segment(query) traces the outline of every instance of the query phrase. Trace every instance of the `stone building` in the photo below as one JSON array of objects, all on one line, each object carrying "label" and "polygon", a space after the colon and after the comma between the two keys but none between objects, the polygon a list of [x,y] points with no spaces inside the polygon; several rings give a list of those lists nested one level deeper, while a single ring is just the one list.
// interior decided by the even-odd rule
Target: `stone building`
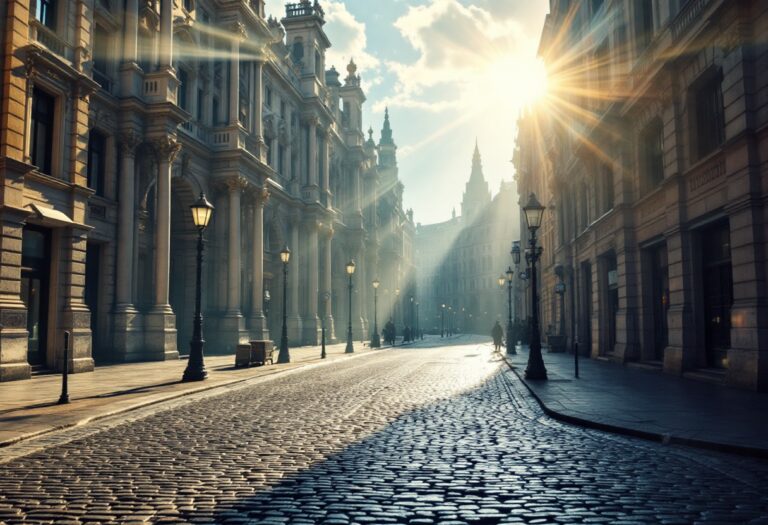
[{"label": "stone building", "polygon": [[[444,222],[417,226],[416,233],[418,286],[423,330],[440,334],[441,327],[476,333],[489,334],[494,322],[499,319],[504,326],[508,310],[508,290],[499,288],[498,279],[512,263],[510,252],[513,241],[519,239],[519,218],[515,186],[514,182],[502,182],[498,193],[492,199],[489,186],[484,176],[479,148],[476,143],[474,151],[470,176],[466,184],[461,206],[462,214]],[[519,310],[519,283],[515,280],[514,288],[513,311]]]},{"label": "stone building", "polygon": [[[542,230],[542,326],[562,324],[569,339],[594,358],[641,363],[674,374],[700,378],[754,390],[768,390],[768,226],[766,157],[768,152],[768,48],[760,35],[768,34],[768,3],[760,1],[617,1],[568,2],[552,0],[541,38],[540,53],[549,66],[554,95],[521,118],[516,163],[521,201],[533,190],[547,209]],[[557,304],[553,286],[562,278],[567,286],[563,305]]]},{"label": "stone building", "polygon": [[[280,333],[282,296],[280,249],[290,247],[287,307],[291,344],[317,344],[323,319],[333,340],[335,323],[348,318],[346,262],[352,258],[357,264],[352,310],[356,338],[366,339],[372,305],[370,281],[381,273],[393,289],[411,264],[412,222],[402,209],[402,185],[397,180],[395,150],[388,117],[378,146],[363,134],[362,109],[365,99],[354,62],[347,65],[345,78],[325,63],[325,52],[331,44],[323,30],[324,13],[318,1],[288,4],[282,21],[264,18],[264,0],[82,0],[10,0],[0,5],[0,33],[3,37],[0,121],[1,234],[0,239],[0,381],[28,377],[32,367],[61,368],[64,331],[73,334],[71,367],[77,372],[93,369],[94,363],[173,359],[187,351],[192,329],[196,234],[188,207],[203,191],[216,207],[208,230],[204,279],[204,318],[208,352],[232,352],[239,343]],[[392,235],[402,242],[387,249],[381,243]]]}]

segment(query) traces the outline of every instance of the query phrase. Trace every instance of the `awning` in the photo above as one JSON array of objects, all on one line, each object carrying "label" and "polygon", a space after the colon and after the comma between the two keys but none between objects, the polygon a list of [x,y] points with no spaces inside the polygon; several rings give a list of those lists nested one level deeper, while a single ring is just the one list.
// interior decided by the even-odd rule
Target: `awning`
[{"label": "awning", "polygon": [[26,206],[33,211],[37,218],[43,225],[54,226],[72,226],[76,224],[65,214],[61,211],[31,203]]}]

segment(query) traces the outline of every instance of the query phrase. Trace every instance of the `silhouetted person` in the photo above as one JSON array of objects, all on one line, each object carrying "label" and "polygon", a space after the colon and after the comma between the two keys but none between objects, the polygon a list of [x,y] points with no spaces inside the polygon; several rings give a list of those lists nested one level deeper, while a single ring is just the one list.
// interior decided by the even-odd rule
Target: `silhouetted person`
[{"label": "silhouetted person", "polygon": [[497,320],[492,329],[491,333],[496,351],[500,351],[502,343],[503,335],[503,330],[499,322]]}]

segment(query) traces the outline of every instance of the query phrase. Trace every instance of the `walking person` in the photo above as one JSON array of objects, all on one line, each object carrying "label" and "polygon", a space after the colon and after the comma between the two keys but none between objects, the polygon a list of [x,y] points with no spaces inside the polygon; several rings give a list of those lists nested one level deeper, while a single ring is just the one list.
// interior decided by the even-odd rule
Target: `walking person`
[{"label": "walking person", "polygon": [[495,324],[492,329],[491,333],[495,347],[495,351],[499,352],[502,345],[503,335],[503,330],[498,320],[497,320]]}]

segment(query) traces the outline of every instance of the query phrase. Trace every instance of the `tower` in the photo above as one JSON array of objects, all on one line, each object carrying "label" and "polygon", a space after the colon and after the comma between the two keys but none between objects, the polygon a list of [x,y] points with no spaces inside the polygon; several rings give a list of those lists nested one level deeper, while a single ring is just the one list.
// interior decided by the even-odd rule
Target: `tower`
[{"label": "tower", "polygon": [[385,110],[385,117],[378,148],[379,152],[379,166],[383,168],[397,168],[397,164],[396,153],[397,147],[393,139],[393,134],[390,123],[388,111],[388,107]]},{"label": "tower", "polygon": [[478,144],[476,140],[472,163],[472,168],[469,180],[466,184],[462,202],[462,215],[467,223],[471,223],[483,209],[489,205],[491,201],[491,197],[488,184],[483,175],[481,156],[479,150]]},{"label": "tower", "polygon": [[316,96],[325,84],[325,52],[331,45],[323,29],[325,22],[323,9],[317,1],[311,4],[309,0],[304,0],[300,2],[286,5],[286,15],[281,21],[286,31],[286,43],[290,50],[293,61],[301,66],[301,86],[305,96]]}]

